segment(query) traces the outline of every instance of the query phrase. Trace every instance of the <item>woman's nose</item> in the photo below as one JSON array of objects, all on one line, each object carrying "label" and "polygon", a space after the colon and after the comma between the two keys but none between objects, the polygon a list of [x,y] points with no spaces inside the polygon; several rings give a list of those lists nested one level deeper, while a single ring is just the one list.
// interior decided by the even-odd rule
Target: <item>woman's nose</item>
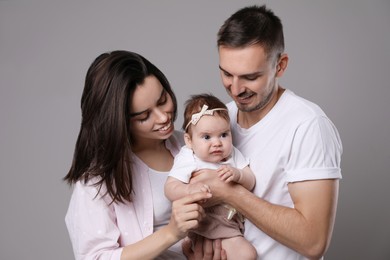
[{"label": "woman's nose", "polygon": [[158,121],[160,123],[165,123],[168,119],[168,113],[165,111],[161,109],[156,109],[157,122]]}]

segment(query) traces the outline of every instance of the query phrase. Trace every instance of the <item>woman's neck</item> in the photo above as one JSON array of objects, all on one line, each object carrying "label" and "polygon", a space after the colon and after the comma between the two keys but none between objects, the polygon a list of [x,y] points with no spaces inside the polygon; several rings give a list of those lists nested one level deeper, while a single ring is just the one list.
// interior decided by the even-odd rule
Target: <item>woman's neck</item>
[{"label": "woman's neck", "polygon": [[140,153],[147,151],[160,151],[166,149],[165,144],[165,140],[153,140],[149,141],[143,140],[143,141],[133,144],[132,149],[132,150],[135,154]]},{"label": "woman's neck", "polygon": [[165,140],[162,140],[158,142],[148,143],[142,143],[142,145],[137,145],[133,147],[133,151],[148,167],[153,169],[159,171],[165,172],[170,171],[173,165],[173,157],[169,150],[165,147]]}]

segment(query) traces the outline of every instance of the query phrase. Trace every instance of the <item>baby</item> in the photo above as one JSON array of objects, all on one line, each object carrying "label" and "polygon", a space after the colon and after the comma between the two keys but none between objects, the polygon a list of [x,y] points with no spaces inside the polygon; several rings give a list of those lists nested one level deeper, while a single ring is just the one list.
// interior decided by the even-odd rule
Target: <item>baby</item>
[{"label": "baby", "polygon": [[[248,160],[244,158],[240,151],[235,148],[232,144],[232,140],[229,115],[225,104],[215,97],[209,94],[193,95],[186,103],[184,118],[183,128],[185,132],[184,137],[186,145],[182,147],[180,152],[175,158],[173,167],[165,185],[165,194],[169,200],[173,201],[188,194],[203,191],[210,191],[208,185],[200,183],[189,184],[192,173],[198,170],[207,168],[216,170],[221,180],[227,182],[235,182],[240,184],[249,190],[252,190],[255,184],[255,178],[249,166]],[[211,239],[221,239],[223,248],[225,249],[228,259],[256,259],[257,255],[255,248],[243,237],[244,228],[242,215],[229,205],[224,204],[210,207],[205,209],[207,216],[193,232],[201,236]]]}]

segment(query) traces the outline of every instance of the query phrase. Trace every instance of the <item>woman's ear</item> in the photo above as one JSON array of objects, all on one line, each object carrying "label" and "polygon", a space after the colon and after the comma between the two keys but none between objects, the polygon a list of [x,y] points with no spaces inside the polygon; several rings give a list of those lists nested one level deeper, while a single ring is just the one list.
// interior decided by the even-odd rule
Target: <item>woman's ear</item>
[{"label": "woman's ear", "polygon": [[283,53],[279,59],[277,66],[276,77],[282,77],[287,67],[289,58],[288,57],[287,53]]},{"label": "woman's ear", "polygon": [[192,144],[190,135],[187,133],[184,134],[184,139],[185,143],[188,148],[192,149]]}]

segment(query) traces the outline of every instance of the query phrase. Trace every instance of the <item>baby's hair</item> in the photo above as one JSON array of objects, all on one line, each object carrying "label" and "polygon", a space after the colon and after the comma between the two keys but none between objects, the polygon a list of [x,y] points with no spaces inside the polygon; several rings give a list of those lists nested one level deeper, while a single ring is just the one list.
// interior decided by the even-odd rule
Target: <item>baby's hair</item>
[{"label": "baby's hair", "polygon": [[182,128],[185,132],[191,134],[191,129],[192,125],[187,126],[191,120],[193,114],[200,112],[203,106],[203,105],[207,105],[209,110],[220,108],[227,110],[218,110],[214,111],[214,115],[218,116],[224,119],[230,123],[230,118],[227,109],[226,105],[220,100],[216,97],[211,94],[205,94],[192,95],[185,103],[184,120]]}]

